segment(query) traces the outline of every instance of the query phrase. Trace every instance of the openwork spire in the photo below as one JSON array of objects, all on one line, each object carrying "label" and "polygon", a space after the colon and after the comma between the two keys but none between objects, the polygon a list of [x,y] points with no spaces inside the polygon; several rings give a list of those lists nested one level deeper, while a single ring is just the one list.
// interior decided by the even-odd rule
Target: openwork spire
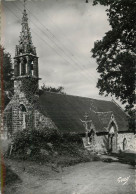
[{"label": "openwork spire", "polygon": [[28,25],[28,19],[27,14],[25,9],[23,13],[22,24],[22,30],[20,34],[20,43],[29,44],[27,45],[32,45],[32,41],[30,29]]},{"label": "openwork spire", "polygon": [[34,46],[33,46],[31,33],[30,30],[28,23],[28,18],[27,13],[25,8],[25,4],[24,7],[24,8],[22,20],[21,26],[22,24],[22,29],[20,35],[19,41],[19,45],[16,46],[16,56],[27,54],[37,55],[36,54],[36,50]]},{"label": "openwork spire", "polygon": [[22,25],[22,29],[20,33],[19,39],[19,43],[16,47],[14,61],[14,77],[17,79],[21,77],[22,78],[27,77],[36,78],[37,81],[39,79],[38,64],[38,58],[36,54],[36,49],[33,44],[30,30],[28,22],[28,18],[25,6],[25,0],[24,2],[24,8],[22,20],[21,25]]}]

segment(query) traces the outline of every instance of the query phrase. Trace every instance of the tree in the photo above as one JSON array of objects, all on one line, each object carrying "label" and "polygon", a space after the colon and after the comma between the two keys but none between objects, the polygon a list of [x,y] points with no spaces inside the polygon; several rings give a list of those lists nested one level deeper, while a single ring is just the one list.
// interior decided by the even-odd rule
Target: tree
[{"label": "tree", "polygon": [[110,95],[108,94],[114,95],[118,99],[119,97],[123,104],[127,103],[126,110],[130,110],[134,107],[135,97],[135,76],[136,54],[136,1],[134,0],[94,0],[93,3],[94,5],[99,4],[107,6],[106,13],[107,11],[108,21],[112,29],[105,33],[105,36],[100,40],[95,42],[92,51],[93,54],[92,57],[96,58],[97,63],[98,65],[97,70],[101,77],[98,79],[97,87],[99,88],[99,92],[102,96],[103,94]]},{"label": "tree", "polygon": [[64,92],[64,88],[61,86],[57,87],[59,88],[45,86],[45,85],[44,83],[41,87],[40,94],[42,94],[44,92],[50,92],[62,94],[66,94]]},{"label": "tree", "polygon": [[136,32],[135,33],[136,27],[136,2],[133,0],[95,0],[94,3],[95,4],[99,3],[108,7],[106,11],[109,18],[109,22],[111,26],[111,30],[106,33],[102,40],[96,41],[92,50],[93,54],[92,56],[97,60],[98,66],[97,70],[100,75],[100,77],[98,81],[97,86],[100,90],[100,95],[105,93],[115,95],[116,97],[121,99],[122,103],[128,103],[132,107],[134,103],[135,91],[135,75],[136,53],[136,42],[135,38]]},{"label": "tree", "polygon": [[4,102],[5,106],[6,106],[10,99],[10,98],[13,94],[13,80],[11,79],[13,76],[13,71],[12,66],[11,55],[7,52],[6,52],[4,48],[0,45],[0,60],[1,64],[0,66],[1,82],[1,90],[4,96]]}]

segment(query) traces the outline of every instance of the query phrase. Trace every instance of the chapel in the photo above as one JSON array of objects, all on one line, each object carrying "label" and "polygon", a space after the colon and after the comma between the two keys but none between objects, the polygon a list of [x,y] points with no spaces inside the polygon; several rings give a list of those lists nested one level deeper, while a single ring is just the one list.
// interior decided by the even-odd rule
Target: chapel
[{"label": "chapel", "polygon": [[14,67],[14,94],[12,98],[8,104],[5,108],[4,113],[4,119],[3,123],[4,127],[3,136],[4,139],[8,139],[13,137],[15,132],[25,129],[29,130],[36,129],[40,130],[39,126],[43,126],[49,130],[55,129],[67,134],[68,133],[75,133],[80,134],[83,140],[83,144],[87,149],[91,149],[96,150],[99,152],[106,152],[108,149],[112,152],[117,152],[121,150],[135,150],[134,143],[135,139],[135,135],[129,131],[128,124],[128,119],[126,113],[113,101],[106,101],[83,97],[64,94],[60,94],[48,92],[45,92],[39,95],[39,67],[38,58],[35,45],[33,45],[31,33],[29,26],[27,13],[25,8],[24,10],[21,24],[22,28],[19,38],[19,41],[15,48]]}]

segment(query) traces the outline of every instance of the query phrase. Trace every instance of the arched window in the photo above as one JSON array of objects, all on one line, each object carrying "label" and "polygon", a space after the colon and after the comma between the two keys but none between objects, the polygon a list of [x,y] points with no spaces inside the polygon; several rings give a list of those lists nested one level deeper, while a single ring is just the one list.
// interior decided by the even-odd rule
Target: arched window
[{"label": "arched window", "polygon": [[114,122],[111,122],[109,130],[109,134],[113,135],[115,132],[115,126]]},{"label": "arched window", "polygon": [[126,150],[127,145],[127,141],[125,137],[123,140],[123,150]]},{"label": "arched window", "polygon": [[31,65],[31,74],[33,77],[34,73],[34,65],[32,60]]},{"label": "arched window", "polygon": [[26,112],[26,109],[24,105],[22,104],[21,103],[19,107],[20,111],[25,112]]},{"label": "arched window", "polygon": [[21,120],[22,120],[22,129],[25,129],[26,127],[26,109],[24,105],[22,104],[20,104],[19,108]]}]

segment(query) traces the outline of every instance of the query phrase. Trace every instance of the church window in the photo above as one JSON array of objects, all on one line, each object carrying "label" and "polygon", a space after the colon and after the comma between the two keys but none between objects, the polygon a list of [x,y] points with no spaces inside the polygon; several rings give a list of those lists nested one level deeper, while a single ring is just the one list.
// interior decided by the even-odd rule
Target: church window
[{"label": "church window", "polygon": [[115,126],[113,122],[112,122],[110,127],[109,134],[113,135],[115,132]]},{"label": "church window", "polygon": [[33,61],[31,63],[31,74],[33,77],[34,73],[33,62]]},{"label": "church window", "polygon": [[22,112],[26,112],[26,110],[25,106],[22,104],[21,103],[19,107]]},{"label": "church window", "polygon": [[20,104],[19,108],[20,112],[19,110],[20,114],[20,119],[22,120],[21,124],[22,122],[22,129],[25,129],[26,127],[26,109],[24,105],[22,104]]},{"label": "church window", "polygon": [[123,140],[123,149],[125,152],[127,145],[127,141],[125,137]]}]

